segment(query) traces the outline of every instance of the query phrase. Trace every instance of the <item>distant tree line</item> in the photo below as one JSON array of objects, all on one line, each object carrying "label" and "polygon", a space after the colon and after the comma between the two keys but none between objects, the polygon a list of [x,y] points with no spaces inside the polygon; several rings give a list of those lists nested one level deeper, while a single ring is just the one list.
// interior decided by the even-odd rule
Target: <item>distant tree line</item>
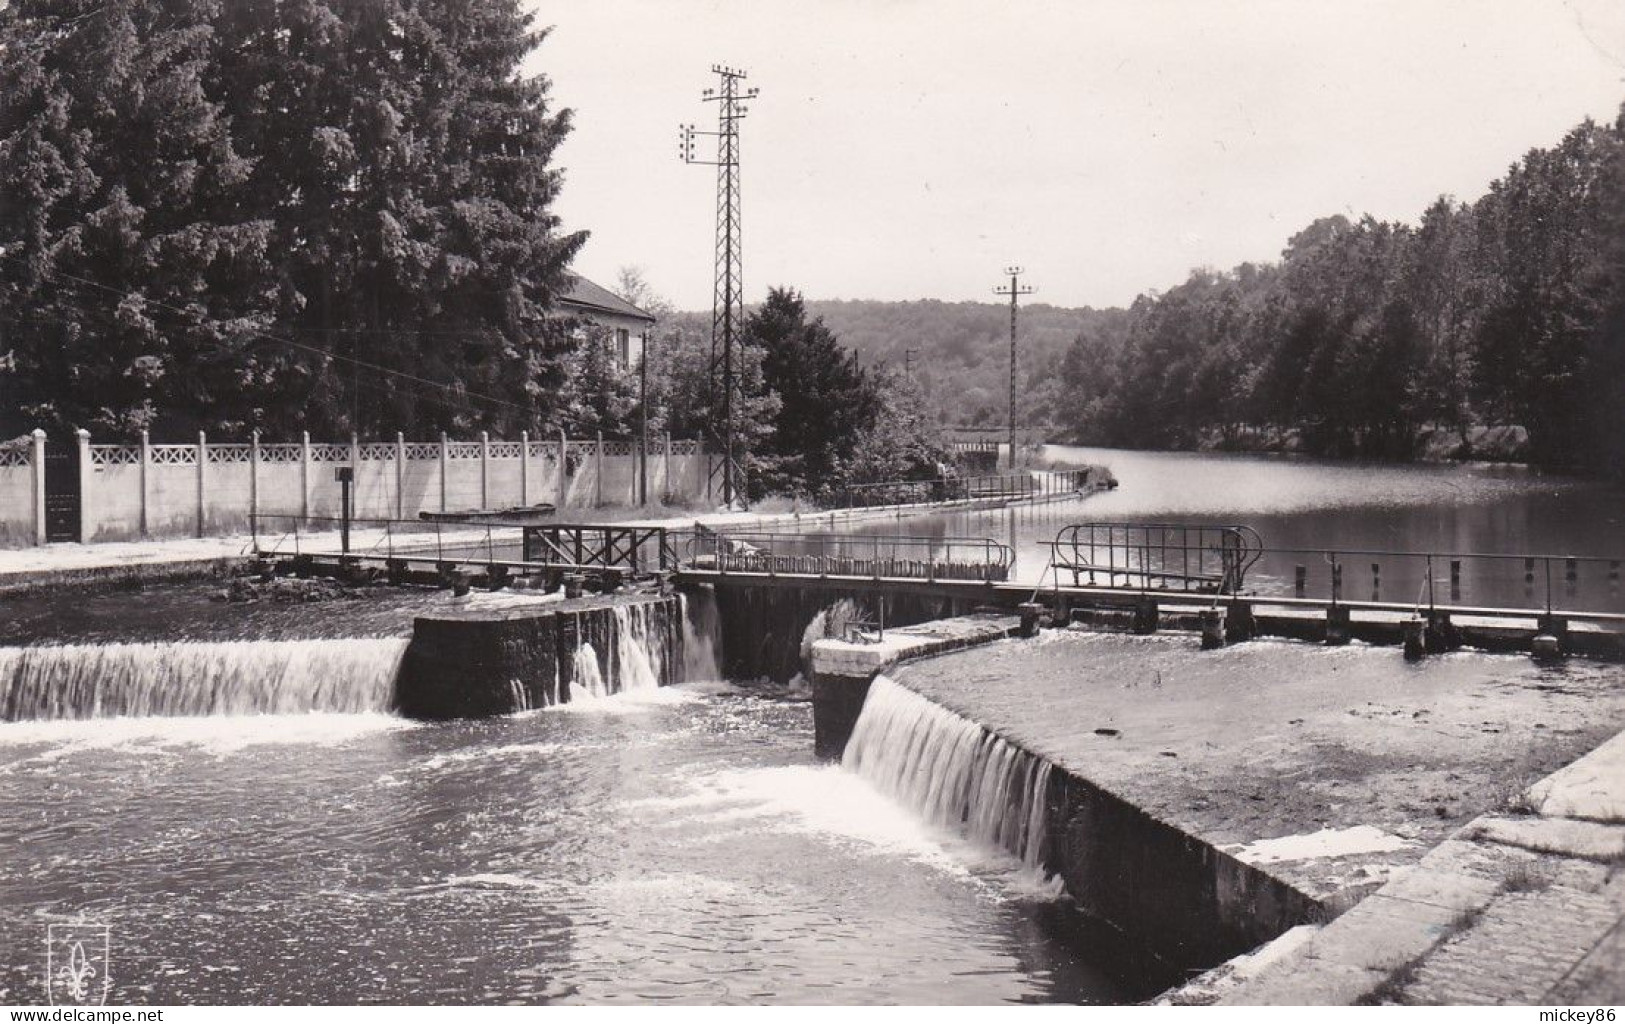
[{"label": "distant tree line", "polygon": [[1465,446],[1475,425],[1518,425],[1527,428],[1532,457],[1548,465],[1625,472],[1625,116],[1612,125],[1583,122],[1552,148],[1531,150],[1472,204],[1440,198],[1412,225],[1333,216],[1318,220],[1291,238],[1280,263],[1193,272],[1186,282],[1164,293],[1141,296],[1121,323],[1098,323],[1081,332],[1064,359],[1052,413],[1082,440],[1131,446],[1172,448],[1253,444],[1258,432],[1293,432],[1308,452],[1338,456],[1411,458],[1425,429],[1455,432]]}]

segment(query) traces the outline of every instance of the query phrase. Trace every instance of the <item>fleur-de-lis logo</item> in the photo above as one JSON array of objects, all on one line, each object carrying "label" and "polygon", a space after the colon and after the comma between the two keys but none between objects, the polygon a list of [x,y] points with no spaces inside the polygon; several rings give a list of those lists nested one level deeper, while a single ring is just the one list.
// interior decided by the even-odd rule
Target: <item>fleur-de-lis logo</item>
[{"label": "fleur-de-lis logo", "polygon": [[97,975],[97,970],[89,961],[84,950],[83,943],[77,941],[72,944],[68,963],[57,970],[70,996],[76,1001],[83,1001],[89,991],[89,982]]},{"label": "fleur-de-lis logo", "polygon": [[75,923],[48,925],[47,988],[52,1005],[99,1005],[105,1002],[112,986],[110,971],[110,927],[100,924]]}]

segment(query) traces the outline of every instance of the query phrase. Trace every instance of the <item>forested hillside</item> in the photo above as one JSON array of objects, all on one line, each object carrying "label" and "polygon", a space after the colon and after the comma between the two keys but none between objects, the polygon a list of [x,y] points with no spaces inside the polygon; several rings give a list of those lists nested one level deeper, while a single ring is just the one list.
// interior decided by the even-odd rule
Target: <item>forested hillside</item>
[{"label": "forested hillside", "polygon": [[[821,318],[842,343],[856,351],[865,367],[882,363],[898,369],[905,369],[907,350],[913,349],[912,370],[942,422],[957,424],[1002,424],[1006,421],[1009,381],[1009,306],[1005,304],[927,300],[903,302],[808,300],[808,314]],[[1056,397],[1059,364],[1077,337],[1111,331],[1126,320],[1123,310],[1069,309],[1033,302],[1022,306],[1019,313],[1018,399],[1025,407],[1018,419],[1027,424],[1048,418]]]},{"label": "forested hillside", "polygon": [[1442,196],[1413,224],[1329,216],[1293,235],[1279,263],[1196,270],[1182,285],[1135,300],[1120,341],[1087,334],[1067,353],[1054,413],[1079,439],[1140,447],[1248,446],[1264,435],[1292,435],[1310,453],[1411,458],[1425,429],[1456,433],[1467,456],[1475,427],[1513,424],[1527,428],[1531,457],[1545,465],[1625,471],[1625,114],[1611,126],[1584,122],[1549,149],[1533,149],[1470,204]]}]

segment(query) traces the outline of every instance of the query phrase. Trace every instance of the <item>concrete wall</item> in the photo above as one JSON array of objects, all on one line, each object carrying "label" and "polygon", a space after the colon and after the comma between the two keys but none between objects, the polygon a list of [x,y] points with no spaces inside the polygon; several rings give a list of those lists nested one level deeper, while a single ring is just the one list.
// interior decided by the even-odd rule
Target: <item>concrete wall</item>
[{"label": "concrete wall", "polygon": [[622,623],[616,608],[637,603],[649,617],[645,630],[659,649],[647,651],[663,686],[683,681],[683,602],[675,596],[609,597],[502,612],[476,612],[421,616],[415,620],[413,635],[396,682],[396,706],[405,716],[430,720],[502,715],[571,701],[575,655],[582,645],[591,643],[601,677],[615,691],[625,677],[620,661]]},{"label": "concrete wall", "polygon": [[[101,445],[82,442],[82,536],[90,542],[248,532],[251,513],[288,518],[266,529],[285,529],[292,522],[340,516],[342,488],[334,473],[340,467],[354,466],[354,515],[360,519],[416,518],[420,511],[452,511],[551,502],[565,509],[639,504],[640,451],[636,442],[525,439],[516,442],[497,439],[328,443],[321,442],[212,444],[156,445]],[[40,543],[41,514],[33,448],[26,443],[0,449],[0,547]],[[654,439],[647,458],[649,500],[701,501],[706,497],[709,463],[698,442]]]},{"label": "concrete wall", "polygon": [[43,459],[42,454],[43,434],[0,445],[0,547],[30,546],[43,538]]}]

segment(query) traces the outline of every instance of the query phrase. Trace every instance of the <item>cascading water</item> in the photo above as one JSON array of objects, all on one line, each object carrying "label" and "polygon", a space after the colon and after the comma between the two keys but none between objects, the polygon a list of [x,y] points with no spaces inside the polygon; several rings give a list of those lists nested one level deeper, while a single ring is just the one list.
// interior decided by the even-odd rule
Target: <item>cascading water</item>
[{"label": "cascading water", "polygon": [[1049,763],[1005,742],[980,726],[933,703],[881,675],[874,680],[842,759],[843,766],[940,826],[963,830],[971,839],[999,847],[1021,859],[1028,868],[1040,868],[1046,829],[1046,793],[1052,768]]},{"label": "cascading water", "polygon": [[286,641],[141,643],[0,647],[0,720],[79,719],[124,716],[191,716],[320,712],[350,713],[388,711],[393,703],[394,681],[408,642],[396,638]]},{"label": "cascading water", "polygon": [[688,595],[680,595],[683,612],[683,680],[690,682],[723,680],[721,641],[721,622],[713,591],[708,588],[700,588],[691,599]]},{"label": "cascading water", "polygon": [[572,696],[573,700],[601,698],[607,694],[595,647],[589,642],[583,642],[576,650],[573,657],[573,669]]},{"label": "cascading water", "polygon": [[626,604],[595,612],[590,621],[583,624],[583,635],[571,658],[572,676],[570,699],[576,701],[602,698],[615,694],[656,689],[667,679],[666,667],[672,656],[670,649],[673,640],[669,618],[660,606],[652,604]]}]

